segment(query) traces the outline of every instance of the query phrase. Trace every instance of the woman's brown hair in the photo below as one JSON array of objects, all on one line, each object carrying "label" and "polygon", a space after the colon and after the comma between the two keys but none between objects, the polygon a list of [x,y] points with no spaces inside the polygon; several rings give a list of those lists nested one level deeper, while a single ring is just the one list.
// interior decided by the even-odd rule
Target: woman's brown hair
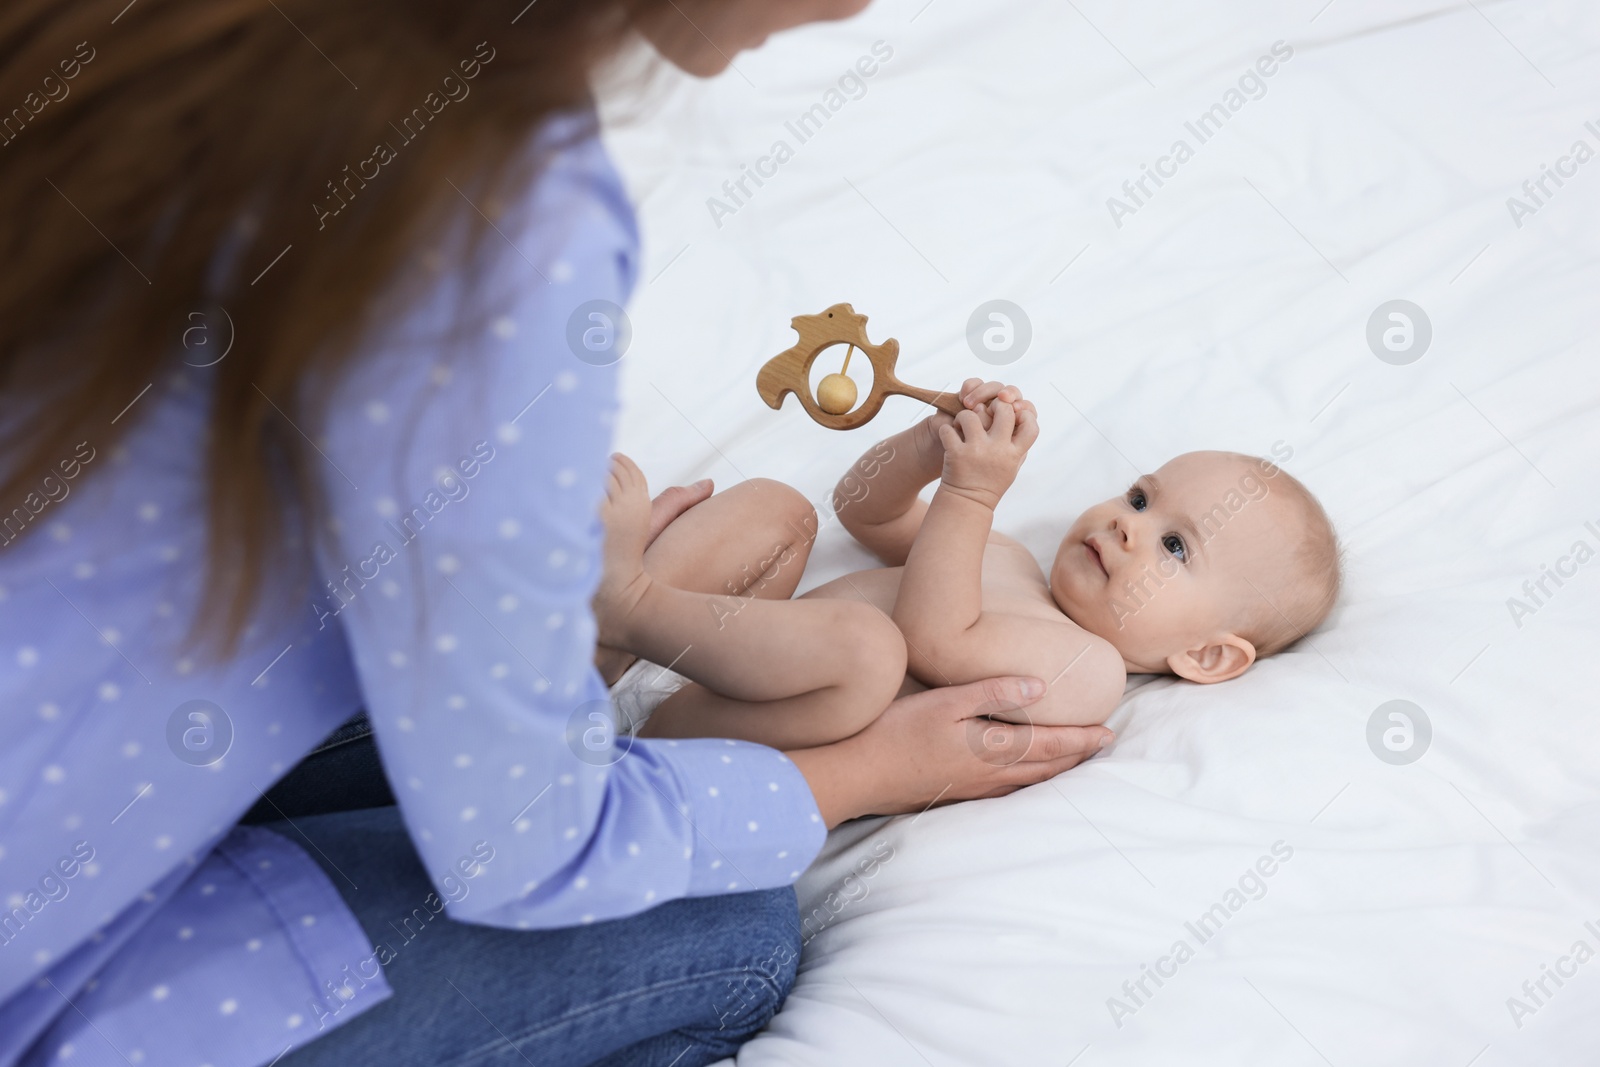
[{"label": "woman's brown hair", "polygon": [[[649,0],[77,0],[7,0],[0,8],[0,504],[2,516],[82,440],[107,450],[141,418],[141,392],[173,366],[196,313],[221,306],[232,322],[233,349],[216,365],[206,453],[207,599],[191,633],[223,655],[231,651],[260,598],[291,493],[315,509],[314,454],[293,426],[312,423],[305,388],[352,360],[386,290],[421,249],[442,247],[445,228],[467,217],[468,238],[454,247],[463,263],[494,230],[486,215],[533,178],[525,147],[545,117],[586,99],[590,70],[617,50]],[[237,252],[213,279],[217,251],[237,241]]]}]

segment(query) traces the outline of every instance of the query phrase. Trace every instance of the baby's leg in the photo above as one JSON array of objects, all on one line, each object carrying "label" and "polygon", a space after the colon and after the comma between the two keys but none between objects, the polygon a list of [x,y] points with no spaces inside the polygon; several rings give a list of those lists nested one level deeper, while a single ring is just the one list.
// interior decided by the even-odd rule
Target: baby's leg
[{"label": "baby's leg", "polygon": [[[797,587],[819,528],[815,509],[797,489],[769,478],[745,480],[689,508],[666,526],[644,552],[645,571],[675,588],[705,593],[721,593],[772,600],[789,600]],[[595,662],[608,686],[614,684],[637,657],[633,653],[600,645]]]},{"label": "baby's leg", "polygon": [[702,593],[749,594],[768,600],[789,600],[797,587],[819,528],[815,509],[797,489],[769,478],[748,479],[693,506],[666,527],[644,553],[645,570],[675,588]]},{"label": "baby's leg", "polygon": [[[818,688],[801,695],[763,702],[745,701],[729,697],[691,681],[661,703],[637,732],[638,736],[674,738],[720,737],[750,741],[781,749],[808,748],[840,740],[858,732],[875,720],[898,694],[893,686],[880,685],[881,679],[894,670],[894,657],[862,664],[868,673],[857,675],[837,685]],[[899,648],[899,662],[904,663],[904,644]]]},{"label": "baby's leg", "polygon": [[[638,468],[628,460],[614,466],[606,504],[606,574],[596,595],[596,612],[604,642],[672,668],[701,684],[675,696],[658,710],[645,733],[661,736],[750,736],[752,728],[783,725],[786,735],[798,730],[814,744],[850,735],[873,719],[893,697],[905,673],[905,642],[884,613],[867,604],[840,600],[776,600],[675,588],[643,568],[640,551],[648,522],[649,502]],[[765,575],[763,588],[792,590],[799,577],[798,561],[781,552],[760,572],[738,560],[751,588]],[[764,729],[762,741],[776,736]],[[723,560],[724,573],[733,561]]]}]

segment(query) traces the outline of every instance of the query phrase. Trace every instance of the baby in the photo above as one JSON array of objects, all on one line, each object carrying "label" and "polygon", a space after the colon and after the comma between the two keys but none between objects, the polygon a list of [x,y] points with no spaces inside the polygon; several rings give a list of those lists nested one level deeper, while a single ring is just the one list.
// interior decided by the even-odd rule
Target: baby
[{"label": "baby", "polygon": [[[1339,595],[1340,577],[1336,536],[1320,504],[1299,482],[1267,460],[1226,452],[1187,452],[1137,480],[1124,494],[1088,508],[1067,529],[1047,576],[1023,544],[991,529],[993,514],[1038,435],[1036,410],[1015,386],[969,379],[961,389],[962,413],[939,413],[880,443],[854,464],[834,492],[833,509],[845,529],[885,565],[843,576],[790,600],[817,530],[815,512],[798,492],[772,480],[754,479],[692,507],[647,545],[651,504],[643,474],[618,452],[600,515],[605,526],[604,573],[593,601],[607,682],[617,681],[630,654],[644,658],[628,673],[650,672],[664,698],[634,731],[644,736],[741,738],[787,749],[825,744],[859,732],[898,695],[1005,675],[1031,675],[1047,682],[1046,695],[1024,709],[995,709],[993,718],[1058,726],[1104,723],[1124,692],[1127,673],[1168,673],[1200,684],[1229,680],[1316,628]],[[928,503],[918,493],[935,478],[941,483]]]}]

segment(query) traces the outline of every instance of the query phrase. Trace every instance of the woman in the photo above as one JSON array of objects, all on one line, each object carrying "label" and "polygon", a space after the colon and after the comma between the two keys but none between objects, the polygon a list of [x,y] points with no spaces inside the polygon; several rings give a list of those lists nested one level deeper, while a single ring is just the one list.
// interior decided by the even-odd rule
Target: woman
[{"label": "woman", "polygon": [[[839,821],[1013,790],[1061,771],[1094,750],[1105,731],[986,730],[996,755],[978,760],[967,738],[986,701],[1029,702],[1021,678],[898,700],[871,729],[834,746],[788,753],[725,741],[593,743],[607,709],[590,612],[616,400],[615,356],[586,331],[617,326],[638,262],[634,217],[595,136],[587,77],[637,30],[681,69],[708,76],[776,29],[857,11],[861,0],[544,0],[536,4],[254,0],[11,0],[0,17],[0,156],[4,468],[0,489],[0,724],[0,1065],[56,1062],[187,1064],[706,1063],[733,1050],[773,1014],[793,979],[799,938],[792,883]],[[329,733],[365,707],[399,805],[243,826],[238,818]],[[677,489],[657,500],[657,531],[706,494]]]}]

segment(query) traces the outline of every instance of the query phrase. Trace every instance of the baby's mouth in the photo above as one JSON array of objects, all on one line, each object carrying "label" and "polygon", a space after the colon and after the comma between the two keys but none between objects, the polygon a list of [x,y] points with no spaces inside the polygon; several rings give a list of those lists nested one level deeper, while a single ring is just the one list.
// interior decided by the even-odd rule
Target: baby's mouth
[{"label": "baby's mouth", "polygon": [[1102,573],[1109,579],[1109,573],[1104,564],[1101,555],[1095,545],[1090,540],[1084,540],[1084,546],[1089,556]]}]

